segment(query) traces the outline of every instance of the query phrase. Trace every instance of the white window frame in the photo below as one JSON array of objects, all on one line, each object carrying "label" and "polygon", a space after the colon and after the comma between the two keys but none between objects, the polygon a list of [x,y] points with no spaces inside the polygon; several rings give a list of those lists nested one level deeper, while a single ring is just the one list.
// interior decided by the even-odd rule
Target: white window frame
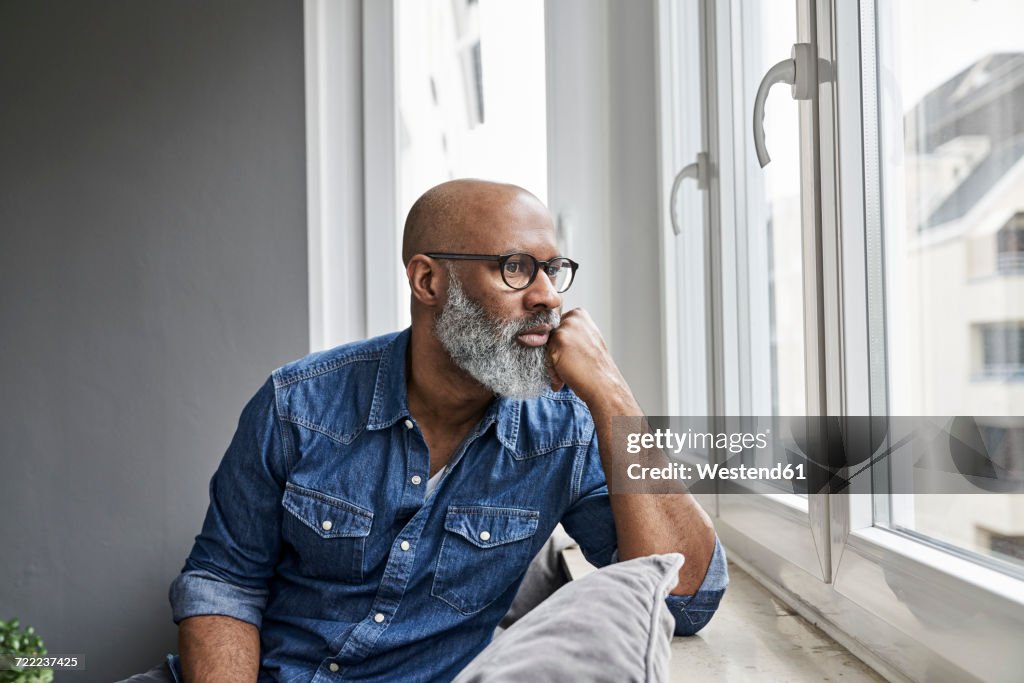
[{"label": "white window frame", "polygon": [[397,134],[395,54],[395,0],[304,0],[306,97],[308,288],[311,351],[400,329],[409,297],[399,260],[402,227],[397,215]]}]

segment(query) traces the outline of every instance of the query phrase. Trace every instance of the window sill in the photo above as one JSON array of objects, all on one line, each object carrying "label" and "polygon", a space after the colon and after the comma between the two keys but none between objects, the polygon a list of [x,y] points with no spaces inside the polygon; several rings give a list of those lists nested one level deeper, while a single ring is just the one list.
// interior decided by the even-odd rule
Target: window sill
[{"label": "window sill", "polygon": [[1008,603],[1016,605],[1018,609],[1024,609],[1024,581],[994,569],[929,545],[885,528],[873,527],[850,532],[849,546],[861,554],[876,560],[880,564],[928,583],[952,581],[956,583],[955,590],[960,594],[973,593],[972,600],[983,602],[994,600],[1004,606]]},{"label": "window sill", "polygon": [[[740,680],[812,682],[839,677],[851,683],[874,683],[885,680],[848,650],[787,606],[742,569],[730,562],[730,585],[718,610],[707,626],[694,636],[673,638],[669,681],[676,682],[699,680],[711,683]],[[579,579],[595,570],[587,561],[578,547],[570,547],[561,552],[563,566],[571,579]]]}]

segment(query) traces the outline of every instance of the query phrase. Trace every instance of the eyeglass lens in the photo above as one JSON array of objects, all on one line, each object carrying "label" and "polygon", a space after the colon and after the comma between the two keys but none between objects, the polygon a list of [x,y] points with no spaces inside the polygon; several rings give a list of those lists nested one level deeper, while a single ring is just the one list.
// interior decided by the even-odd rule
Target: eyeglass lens
[{"label": "eyeglass lens", "polygon": [[[515,289],[523,289],[531,284],[538,265],[536,260],[530,254],[514,254],[506,260],[501,274],[507,285]],[[556,291],[561,293],[567,290],[571,284],[573,274],[569,258],[559,258],[551,261],[546,267],[546,273],[551,280]]]}]

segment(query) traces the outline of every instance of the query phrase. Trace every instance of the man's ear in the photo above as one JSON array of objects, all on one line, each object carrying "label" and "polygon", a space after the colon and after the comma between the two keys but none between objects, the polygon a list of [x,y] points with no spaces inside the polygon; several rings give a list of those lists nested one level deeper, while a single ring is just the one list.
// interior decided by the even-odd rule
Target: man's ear
[{"label": "man's ear", "polygon": [[422,254],[417,254],[411,258],[406,267],[406,271],[410,286],[412,296],[422,304],[429,307],[437,307],[441,305],[441,297],[447,286],[447,274],[438,262]]}]

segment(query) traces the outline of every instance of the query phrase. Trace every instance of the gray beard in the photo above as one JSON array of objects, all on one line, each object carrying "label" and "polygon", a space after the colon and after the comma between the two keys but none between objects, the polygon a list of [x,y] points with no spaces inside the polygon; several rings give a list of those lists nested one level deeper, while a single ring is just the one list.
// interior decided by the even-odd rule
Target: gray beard
[{"label": "gray beard", "polygon": [[556,310],[549,310],[527,318],[504,321],[492,317],[478,304],[466,295],[453,270],[449,269],[450,278],[446,304],[435,318],[434,333],[456,365],[497,395],[517,399],[528,399],[538,397],[550,384],[545,347],[526,347],[516,340],[517,335],[526,330],[545,324],[557,327],[560,321],[560,313]]}]

